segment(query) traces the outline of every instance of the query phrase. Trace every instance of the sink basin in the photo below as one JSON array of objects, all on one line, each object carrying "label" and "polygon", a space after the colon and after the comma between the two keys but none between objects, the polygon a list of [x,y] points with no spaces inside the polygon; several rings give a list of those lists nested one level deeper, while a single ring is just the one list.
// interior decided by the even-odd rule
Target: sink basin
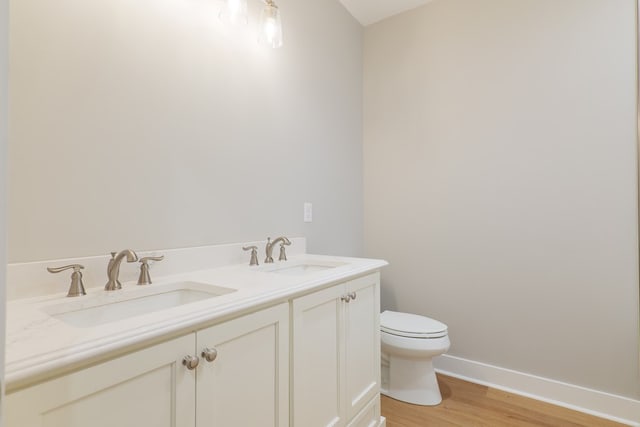
[{"label": "sink basin", "polygon": [[161,285],[133,291],[127,294],[120,293],[120,291],[106,292],[93,298],[87,296],[85,300],[78,300],[44,308],[44,311],[51,316],[77,327],[91,327],[128,318],[163,310],[208,299],[235,292],[235,289],[220,287],[194,282],[179,282],[165,285]]},{"label": "sink basin", "polygon": [[291,264],[291,265],[284,263],[273,267],[269,267],[264,270],[266,272],[287,275],[304,275],[335,268],[346,264],[344,263],[335,263],[319,262],[317,263],[305,263]]}]

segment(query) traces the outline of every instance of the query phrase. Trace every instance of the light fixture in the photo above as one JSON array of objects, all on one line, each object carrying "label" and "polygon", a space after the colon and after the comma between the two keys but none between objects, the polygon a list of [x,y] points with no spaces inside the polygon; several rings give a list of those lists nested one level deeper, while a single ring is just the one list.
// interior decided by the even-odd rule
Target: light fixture
[{"label": "light fixture", "polygon": [[247,4],[247,0],[225,0],[224,5],[219,14],[220,19],[227,21],[233,24],[247,24],[248,20]]},{"label": "light fixture", "polygon": [[278,48],[282,46],[282,27],[280,15],[278,7],[273,0],[265,0],[265,5],[261,13],[259,27],[259,42],[267,45],[273,48]]}]

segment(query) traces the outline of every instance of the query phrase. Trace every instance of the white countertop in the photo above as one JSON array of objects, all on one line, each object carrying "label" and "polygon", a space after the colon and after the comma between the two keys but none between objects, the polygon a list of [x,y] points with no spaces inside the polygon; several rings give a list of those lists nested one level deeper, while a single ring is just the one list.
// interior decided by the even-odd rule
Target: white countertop
[{"label": "white countertop", "polygon": [[[123,290],[107,292],[100,287],[87,289],[87,297],[67,298],[65,293],[11,301],[7,305],[6,357],[5,374],[6,388],[11,390],[40,380],[135,346],[181,333],[185,333],[257,308],[282,302],[294,297],[347,279],[376,271],[388,263],[381,260],[324,256],[304,254],[290,257],[289,261],[252,267],[245,264],[221,267],[154,278],[152,285],[141,287],[132,282],[123,282]],[[123,319],[117,319],[92,327],[74,326],[46,313],[64,304],[99,305],[153,291],[170,283],[189,281],[236,289],[235,292],[175,307]],[[343,264],[333,268],[294,275],[267,272],[278,266],[314,263]]]}]

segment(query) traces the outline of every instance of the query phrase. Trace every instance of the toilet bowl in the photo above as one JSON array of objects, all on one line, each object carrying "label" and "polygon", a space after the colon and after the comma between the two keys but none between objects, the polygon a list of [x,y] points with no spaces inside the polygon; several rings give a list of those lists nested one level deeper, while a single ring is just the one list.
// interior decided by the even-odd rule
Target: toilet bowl
[{"label": "toilet bowl", "polygon": [[419,405],[438,405],[442,400],[432,361],[433,357],[444,354],[451,347],[446,325],[433,319],[426,317],[412,314],[389,311],[385,311],[380,315],[381,337],[381,373],[382,378],[381,393],[398,400]]}]

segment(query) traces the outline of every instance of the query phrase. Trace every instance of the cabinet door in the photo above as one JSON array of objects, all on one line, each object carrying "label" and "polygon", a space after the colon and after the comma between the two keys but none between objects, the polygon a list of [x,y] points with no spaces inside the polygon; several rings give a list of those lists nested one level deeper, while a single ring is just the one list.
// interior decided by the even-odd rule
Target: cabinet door
[{"label": "cabinet door", "polygon": [[[287,303],[238,318],[197,332],[197,347],[201,360],[198,369],[196,422],[198,427],[233,427],[237,426],[284,427],[289,426],[289,307]],[[206,348],[215,351],[216,357],[209,363],[200,353]]]},{"label": "cabinet door", "polygon": [[9,427],[114,427],[129,427],[152,426],[156,427],[195,426],[195,371],[189,371],[182,364],[183,357],[194,353],[195,333],[142,350],[9,394],[5,402],[5,425]]},{"label": "cabinet door", "polygon": [[379,286],[379,275],[375,274],[351,281],[346,284],[346,291],[348,295],[355,296],[345,306],[345,342],[346,378],[346,391],[348,419],[352,418],[357,414],[379,393],[380,381],[380,354],[379,313],[380,309]]},{"label": "cabinet door", "polygon": [[294,300],[292,304],[293,326],[292,378],[293,390],[293,427],[320,427],[345,425],[346,408],[344,406],[345,385],[343,380],[344,376],[343,327],[344,302],[340,300],[344,293],[344,285],[338,285]]}]

